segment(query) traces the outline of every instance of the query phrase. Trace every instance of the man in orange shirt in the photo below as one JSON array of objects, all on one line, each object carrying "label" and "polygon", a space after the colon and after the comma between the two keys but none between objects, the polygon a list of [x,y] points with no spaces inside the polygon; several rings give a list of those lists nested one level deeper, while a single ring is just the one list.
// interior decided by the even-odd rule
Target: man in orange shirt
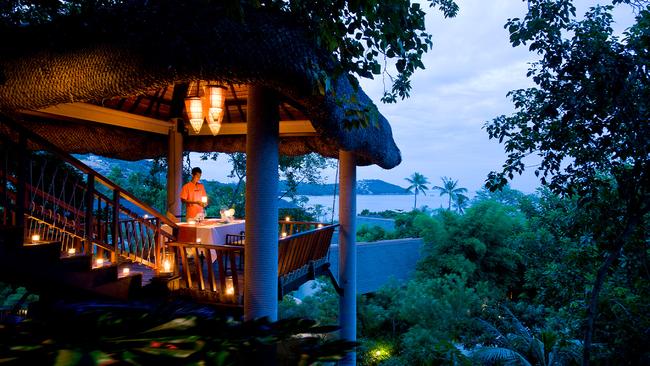
[{"label": "man in orange shirt", "polygon": [[198,214],[204,213],[204,207],[207,206],[207,201],[203,202],[202,198],[207,196],[204,186],[198,181],[201,178],[202,172],[200,168],[196,167],[192,169],[192,180],[183,186],[181,192],[181,201],[186,204],[186,220],[194,220]]}]

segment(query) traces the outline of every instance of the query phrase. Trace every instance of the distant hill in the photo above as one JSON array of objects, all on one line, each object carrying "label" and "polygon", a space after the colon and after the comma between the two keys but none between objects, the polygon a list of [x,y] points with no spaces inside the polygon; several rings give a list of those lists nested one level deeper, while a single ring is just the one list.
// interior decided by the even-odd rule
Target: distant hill
[{"label": "distant hill", "polygon": [[131,173],[139,173],[148,174],[151,167],[152,161],[150,160],[128,161],[108,158],[90,154],[84,155],[73,155],[78,159],[96,171],[105,176],[109,174],[113,166],[119,166],[121,169],[124,176],[127,176]]},{"label": "distant hill", "polygon": [[[124,175],[127,176],[131,173],[137,173],[148,174],[150,168],[152,163],[150,160],[130,161],[126,161],[102,157],[88,154],[89,155],[76,155],[77,158],[98,172],[103,175],[108,175],[114,165],[120,167]],[[377,179],[370,179],[357,181],[357,194],[364,195],[391,195],[410,194],[405,188]],[[299,184],[298,189],[298,195],[316,196],[331,195],[334,193],[334,184]],[[234,183],[222,183],[215,181],[205,181],[205,184],[210,188],[221,185],[229,185],[234,186]],[[286,191],[286,181],[280,181],[280,192]],[[339,189],[337,186],[337,195]]]},{"label": "distant hill", "polygon": [[[389,195],[409,194],[405,188],[377,179],[371,179],[369,180],[361,180],[357,182],[357,194],[364,195]],[[300,184],[297,189],[299,195],[315,196],[326,195],[332,195],[334,192],[334,184]],[[286,189],[286,185],[283,180],[280,184],[280,190],[283,191]],[[337,195],[339,189],[337,186]]]}]

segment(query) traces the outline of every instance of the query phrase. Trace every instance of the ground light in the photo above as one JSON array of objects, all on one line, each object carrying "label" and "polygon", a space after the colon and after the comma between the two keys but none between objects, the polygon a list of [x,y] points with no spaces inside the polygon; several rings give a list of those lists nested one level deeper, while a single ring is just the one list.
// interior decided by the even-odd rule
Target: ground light
[{"label": "ground light", "polygon": [[372,360],[372,364],[379,364],[380,362],[388,360],[392,355],[391,348],[386,345],[378,345],[368,351],[368,357]]}]

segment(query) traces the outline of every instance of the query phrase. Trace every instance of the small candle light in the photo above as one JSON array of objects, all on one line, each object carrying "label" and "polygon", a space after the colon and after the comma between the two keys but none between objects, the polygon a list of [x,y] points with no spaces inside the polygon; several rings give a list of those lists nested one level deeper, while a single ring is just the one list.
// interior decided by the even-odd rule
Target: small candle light
[{"label": "small candle light", "polygon": [[150,218],[149,217],[149,215],[148,214],[144,214],[143,218],[146,219]]},{"label": "small candle light", "polygon": [[196,241],[196,243],[201,243],[201,238],[197,238]]},{"label": "small candle light", "polygon": [[31,238],[32,242],[36,242],[40,240],[40,236],[39,234],[35,234],[31,236]]},{"label": "small candle light", "polygon": [[171,264],[170,260],[166,259],[163,262],[163,271],[166,272],[171,272]]},{"label": "small candle light", "polygon": [[190,220],[189,219],[188,224],[192,225],[196,224],[196,221],[194,220]]},{"label": "small candle light", "polygon": [[129,275],[130,271],[131,270],[127,267],[124,267],[122,271],[123,275]]},{"label": "small candle light", "polygon": [[208,201],[208,197],[206,196],[202,196],[201,198],[201,202],[203,203],[207,203]]},{"label": "small candle light", "polygon": [[234,289],[233,282],[232,278],[226,278],[226,292],[225,290],[226,295],[231,296],[235,295],[234,294]]},{"label": "small candle light", "polygon": [[285,221],[289,222],[290,220],[290,216],[286,216],[285,219]]},{"label": "small candle light", "polygon": [[69,248],[67,252],[69,256],[70,255],[75,255],[76,253],[76,249],[74,248]]},{"label": "small candle light", "polygon": [[323,226],[323,224],[319,224],[318,223],[317,228],[322,228]]},{"label": "small candle light", "polygon": [[286,232],[282,232],[281,235],[282,239],[283,238],[287,237],[287,233]]},{"label": "small candle light", "polygon": [[104,263],[104,259],[103,258],[100,258],[96,259],[96,264],[98,267],[103,266]]}]

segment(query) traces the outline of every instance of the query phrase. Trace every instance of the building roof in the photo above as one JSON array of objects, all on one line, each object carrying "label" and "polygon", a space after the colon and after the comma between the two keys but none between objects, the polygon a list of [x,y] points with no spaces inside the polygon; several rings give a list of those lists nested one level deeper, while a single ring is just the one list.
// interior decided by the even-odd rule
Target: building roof
[{"label": "building roof", "polygon": [[193,80],[208,80],[227,86],[228,90],[224,133],[217,135],[188,133],[184,143],[185,150],[230,152],[245,151],[245,130],[247,85],[263,85],[278,92],[280,103],[280,152],[291,156],[313,152],[336,158],[340,149],[356,152],[359,165],[376,164],[384,168],[392,168],[401,162],[400,152],[393,139],[390,125],[370,99],[348,75],[335,75],[332,57],[317,50],[304,27],[285,14],[262,9],[248,10],[241,16],[227,16],[216,2],[197,1],[168,3],[137,0],[116,8],[82,17],[68,16],[44,25],[28,26],[0,30],[0,38],[7,41],[0,44],[0,112],[10,115],[65,150],[75,153],[92,153],[129,160],[165,156],[167,149],[167,138],[164,132],[173,117],[182,117],[182,93]]}]

